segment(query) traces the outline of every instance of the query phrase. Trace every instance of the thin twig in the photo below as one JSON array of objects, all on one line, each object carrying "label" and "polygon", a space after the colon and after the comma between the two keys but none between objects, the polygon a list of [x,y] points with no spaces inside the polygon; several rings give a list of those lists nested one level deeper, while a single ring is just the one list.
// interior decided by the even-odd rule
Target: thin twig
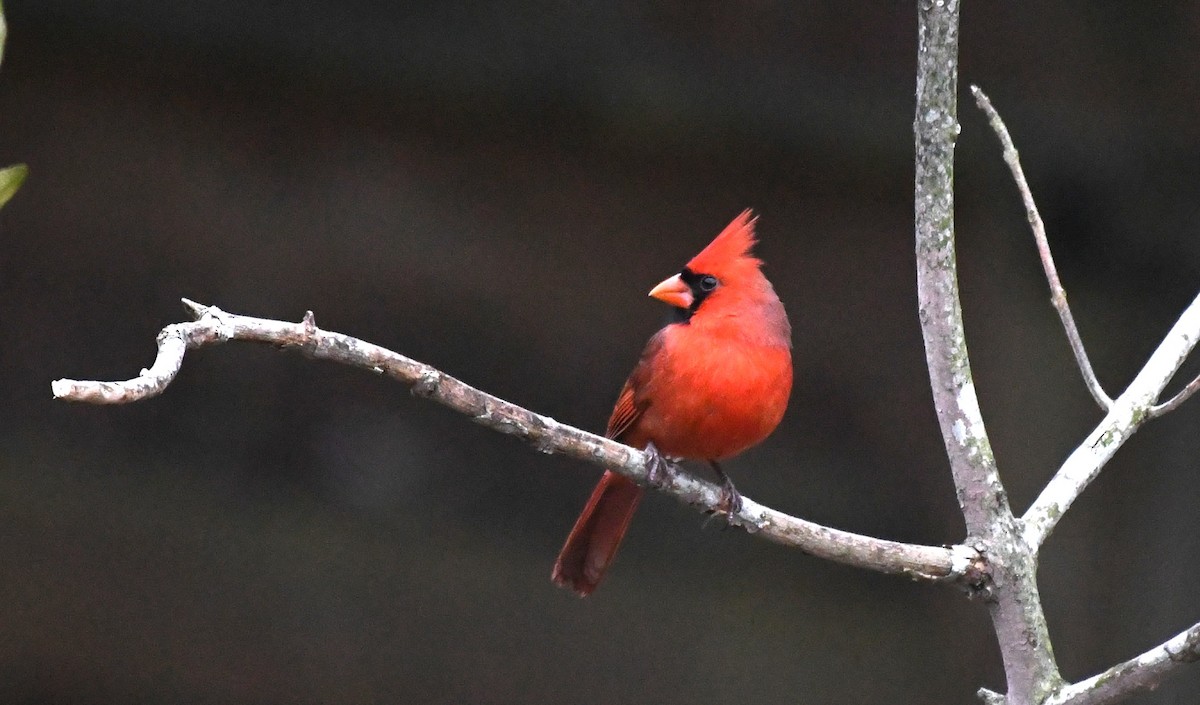
[{"label": "thin twig", "polygon": [[1168,672],[1184,664],[1200,661],[1200,622],[1162,644],[1086,680],[1066,686],[1045,701],[1045,705],[1109,705],[1120,701],[1137,691],[1152,690],[1161,682]]},{"label": "thin twig", "polygon": [[1106,463],[1140,426],[1153,417],[1151,411],[1153,403],[1200,340],[1200,295],[1198,295],[1167,334],[1128,388],[1116,399],[1104,418],[1066,460],[1023,517],[1025,542],[1036,550],[1047,538],[1063,515],[1079,495],[1098,475]]},{"label": "thin twig", "polygon": [[1156,418],[1172,411],[1177,408],[1200,389],[1200,376],[1199,375],[1173,397],[1167,401],[1152,407],[1148,411],[1148,415],[1152,418]]},{"label": "thin twig", "polygon": [[[51,383],[55,398],[103,404],[129,403],[161,394],[178,373],[187,350],[234,340],[266,343],[386,375],[409,386],[414,395],[430,399],[466,415],[485,427],[519,438],[543,452],[561,454],[613,470],[640,483],[648,482],[644,454],[639,450],[559,422],[479,390],[428,365],[357,338],[319,329],[310,311],[299,324],[233,314],[185,300],[197,321],[169,325],[158,335],[158,355],[153,365],[134,379],[121,382],[58,380]],[[972,587],[986,584],[987,564],[977,551],[966,546],[939,547],[893,542],[825,527],[764,506],[745,497],[742,509],[730,521],[751,533],[825,559],[857,567],[932,581],[957,581]],[[721,505],[722,490],[718,485],[684,473],[670,472],[665,482],[655,488],[711,513]]]},{"label": "thin twig", "polygon": [[1025,206],[1027,219],[1033,233],[1051,293],[1051,301],[1061,321],[1087,388],[1103,411],[1108,411],[1113,402],[1097,378],[1079,333],[1056,268],[1046,234],[1044,225],[1019,160],[1019,154],[1003,121],[985,93],[977,85],[972,85],[971,90],[978,106],[986,115],[1003,148],[1003,159],[1009,167]]}]

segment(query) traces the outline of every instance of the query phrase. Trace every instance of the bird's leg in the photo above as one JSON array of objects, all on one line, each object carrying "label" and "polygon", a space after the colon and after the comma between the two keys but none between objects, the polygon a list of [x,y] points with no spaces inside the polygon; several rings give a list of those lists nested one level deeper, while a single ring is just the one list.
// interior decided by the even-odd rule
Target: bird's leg
[{"label": "bird's leg", "polygon": [[643,450],[647,458],[646,464],[647,474],[647,484],[652,487],[662,489],[670,479],[675,469],[674,465],[664,457],[652,442],[648,442]]},{"label": "bird's leg", "polygon": [[732,481],[716,461],[708,461],[721,483],[721,497],[717,506],[717,512],[724,515],[726,521],[731,523],[732,517],[741,511],[743,504],[742,497],[735,487]]}]

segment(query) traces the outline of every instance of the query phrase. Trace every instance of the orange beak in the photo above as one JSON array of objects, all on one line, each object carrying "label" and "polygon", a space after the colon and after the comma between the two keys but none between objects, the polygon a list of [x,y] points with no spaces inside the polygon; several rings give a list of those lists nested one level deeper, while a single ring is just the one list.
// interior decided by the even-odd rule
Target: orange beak
[{"label": "orange beak", "polygon": [[686,309],[690,308],[694,300],[690,287],[684,282],[679,275],[675,275],[660,283],[649,292],[649,296],[657,299],[677,308]]}]

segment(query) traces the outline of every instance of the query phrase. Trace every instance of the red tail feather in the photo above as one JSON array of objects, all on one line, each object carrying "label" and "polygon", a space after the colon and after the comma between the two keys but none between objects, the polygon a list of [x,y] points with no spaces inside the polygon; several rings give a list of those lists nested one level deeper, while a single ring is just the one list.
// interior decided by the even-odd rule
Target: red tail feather
[{"label": "red tail feather", "polygon": [[581,596],[587,596],[597,587],[614,558],[643,494],[643,489],[633,482],[610,471],[606,471],[573,528],[556,561],[552,575],[554,582],[561,586],[570,588]]}]

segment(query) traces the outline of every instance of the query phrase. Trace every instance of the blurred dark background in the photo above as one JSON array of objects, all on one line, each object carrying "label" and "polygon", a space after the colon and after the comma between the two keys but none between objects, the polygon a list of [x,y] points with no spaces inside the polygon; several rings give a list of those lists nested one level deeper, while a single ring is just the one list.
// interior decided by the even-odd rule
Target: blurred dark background
[{"label": "blurred dark background", "polygon": [[[181,295],[247,314],[296,320],[311,307],[320,325],[386,345],[558,419],[600,430],[622,380],[665,312],[645,295],[747,205],[760,213],[761,254],[794,322],[798,381],[785,423],[768,442],[727,466],[749,497],[837,527],[926,544],[959,541],[963,530],[931,405],[915,306],[912,242],[912,135],[916,3],[483,2],[465,6],[354,0],[315,2],[8,0],[9,44],[0,78],[0,163],[28,162],[32,176],[0,216],[0,386],[6,397],[0,421],[0,703],[972,703],[977,686],[1004,687],[987,612],[954,591],[839,567],[704,522],[697,513],[656,495],[645,502],[613,574],[593,598],[582,602],[548,582],[551,563],[599,470],[535,453],[367,374],[243,344],[196,352],[163,397],[123,408],[53,403],[48,383],[59,376],[123,380],[152,361],[157,330],[182,318]],[[989,91],[1015,135],[1100,378],[1119,393],[1200,285],[1200,4],[1070,2],[966,4],[961,77]],[[1138,433],[1066,518],[1043,552],[1041,589],[1064,675],[1077,680],[1150,647],[1197,620],[1199,400]],[[1022,511],[1076,442],[1099,420],[1055,318],[1018,197],[983,119],[964,99],[957,168],[961,282],[979,395],[1014,506]],[[1200,678],[1195,666],[1135,703],[1193,703]]]}]

